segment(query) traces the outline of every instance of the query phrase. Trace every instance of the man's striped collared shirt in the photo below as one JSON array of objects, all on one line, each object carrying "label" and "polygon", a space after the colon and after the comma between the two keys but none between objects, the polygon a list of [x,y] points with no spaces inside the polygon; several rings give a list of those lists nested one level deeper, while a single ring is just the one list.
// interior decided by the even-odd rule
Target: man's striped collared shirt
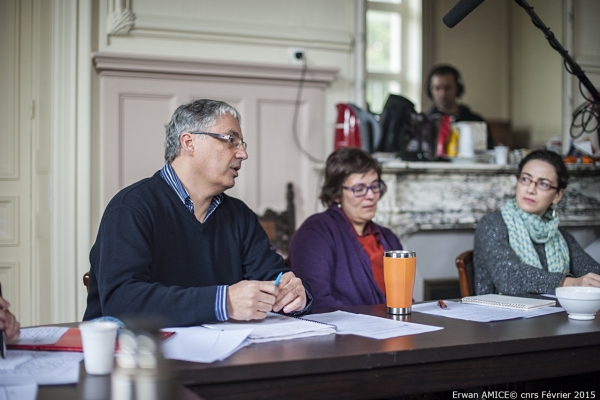
[{"label": "man's striped collared shirt", "polygon": [[[168,162],[160,171],[160,175],[175,192],[189,211],[194,215],[194,206],[193,201],[170,164]],[[228,285],[218,285],[217,290],[215,304],[215,313],[218,321],[225,321],[229,318],[227,308],[227,303]],[[223,195],[220,194],[213,197],[211,203],[203,220],[204,223],[223,201]]]}]

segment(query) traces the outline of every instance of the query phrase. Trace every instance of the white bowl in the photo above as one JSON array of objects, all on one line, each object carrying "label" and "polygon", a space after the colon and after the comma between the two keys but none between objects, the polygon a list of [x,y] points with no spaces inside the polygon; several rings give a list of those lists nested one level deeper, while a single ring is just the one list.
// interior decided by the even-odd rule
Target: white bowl
[{"label": "white bowl", "polygon": [[595,318],[595,314],[600,310],[600,288],[592,287],[569,286],[556,288],[556,295],[562,307],[568,312],[569,318],[579,320],[591,320]]}]

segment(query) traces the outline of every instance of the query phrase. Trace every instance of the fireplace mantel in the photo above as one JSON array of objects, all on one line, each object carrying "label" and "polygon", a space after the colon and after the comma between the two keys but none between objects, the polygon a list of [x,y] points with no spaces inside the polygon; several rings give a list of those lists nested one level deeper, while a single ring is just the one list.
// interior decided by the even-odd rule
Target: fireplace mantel
[{"label": "fireplace mantel", "polygon": [[[397,162],[384,163],[383,178],[389,188],[386,194],[380,201],[375,221],[392,229],[401,240],[421,230],[473,229],[481,217],[488,213],[498,210],[506,201],[515,195],[517,166],[500,166],[488,164],[459,164],[424,162]],[[589,226],[600,225],[600,170],[593,167],[577,166],[569,166],[571,178],[563,198],[558,205],[562,226]]]}]

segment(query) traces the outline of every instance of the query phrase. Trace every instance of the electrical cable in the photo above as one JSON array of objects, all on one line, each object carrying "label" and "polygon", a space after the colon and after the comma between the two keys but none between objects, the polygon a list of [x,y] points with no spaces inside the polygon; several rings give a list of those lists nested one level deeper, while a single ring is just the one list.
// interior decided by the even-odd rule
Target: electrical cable
[{"label": "electrical cable", "polygon": [[300,142],[297,130],[299,111],[301,100],[302,91],[305,80],[307,69],[306,54],[305,56],[305,52],[302,57],[303,64],[298,89],[294,112],[293,121],[292,131],[295,144],[297,148],[300,153],[311,161],[315,163],[323,163],[324,161],[317,158],[312,155],[304,148]]},{"label": "electrical cable", "polygon": [[[515,0],[515,2],[525,10],[531,18],[534,26],[542,31],[552,49],[556,50],[563,57],[565,69],[568,73],[577,77],[579,81],[579,90],[583,98],[588,99],[573,111],[573,119],[569,131],[570,135],[573,139],[577,139],[585,133],[597,133],[600,141],[600,95],[597,90],[588,79],[585,73],[562,46],[553,33],[540,19],[526,0]],[[584,86],[589,93],[584,93]]]}]

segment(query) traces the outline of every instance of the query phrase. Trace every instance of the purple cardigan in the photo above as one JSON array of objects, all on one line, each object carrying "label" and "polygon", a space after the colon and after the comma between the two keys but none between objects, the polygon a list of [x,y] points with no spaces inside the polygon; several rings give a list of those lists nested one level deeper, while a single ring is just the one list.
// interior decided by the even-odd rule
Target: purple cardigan
[{"label": "purple cardigan", "polygon": [[[289,251],[289,261],[295,274],[308,282],[312,290],[314,301],[314,307],[335,307],[357,305],[384,304],[386,299],[374,279],[370,260],[368,255],[359,242],[353,228],[339,208],[332,205],[328,210],[310,217],[301,225],[292,238]],[[374,224],[376,228],[380,233],[380,239],[385,250],[398,250],[402,249],[400,242],[391,230]]]}]

